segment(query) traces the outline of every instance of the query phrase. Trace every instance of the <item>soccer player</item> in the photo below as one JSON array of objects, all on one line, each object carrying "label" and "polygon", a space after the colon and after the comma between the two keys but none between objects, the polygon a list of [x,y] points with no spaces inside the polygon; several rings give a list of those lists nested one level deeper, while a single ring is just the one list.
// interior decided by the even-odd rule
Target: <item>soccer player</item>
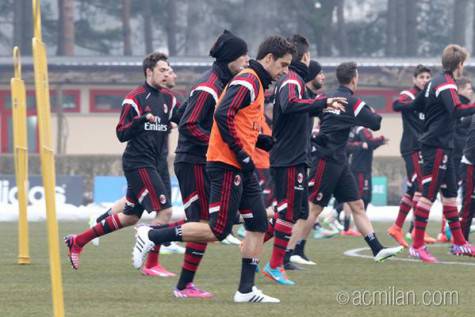
[{"label": "soccer player", "polygon": [[250,60],[250,67],[242,71],[233,78],[223,92],[216,106],[207,154],[207,174],[210,179],[209,224],[198,222],[191,222],[171,228],[154,229],[144,226],[137,228],[136,243],[133,249],[133,264],[137,269],[142,265],[145,255],[156,245],[170,241],[206,242],[224,239],[232,229],[236,213],[240,212],[244,219],[247,232],[241,248],[242,260],[241,279],[234,297],[235,302],[277,303],[279,300],[264,294],[254,286],[255,275],[259,257],[262,253],[264,236],[267,226],[266,212],[252,157],[256,146],[269,151],[272,144],[272,137],[259,134],[264,110],[264,92],[271,82],[287,72],[291,61],[294,46],[285,39],[278,36],[272,36],[263,41],[258,48],[257,60]]},{"label": "soccer player", "polygon": [[372,171],[373,151],[388,141],[382,136],[375,137],[370,129],[360,126],[354,128],[354,141],[361,142],[362,147],[354,150],[351,155],[351,169],[356,179],[358,186],[359,194],[364,204],[366,210],[372,198]]},{"label": "soccer player", "polygon": [[354,177],[349,168],[347,161],[346,147],[351,128],[355,126],[363,126],[375,130],[379,130],[382,118],[377,114],[362,100],[353,95],[357,88],[359,76],[356,63],[351,62],[340,64],[336,70],[336,76],[340,86],[328,97],[346,97],[348,101],[344,111],[333,109],[325,109],[320,117],[320,131],[316,146],[315,158],[309,176],[310,225],[312,225],[333,196],[341,203],[347,203],[351,209],[356,226],[371,249],[375,261],[380,262],[399,253],[404,248],[400,247],[388,248],[383,247],[375,235],[373,227],[364,210],[364,204],[359,195]]},{"label": "soccer player", "polygon": [[274,226],[274,242],[272,256],[263,271],[266,276],[278,283],[284,285],[295,285],[293,281],[289,280],[282,266],[286,256],[288,263],[294,249],[287,248],[294,224],[299,219],[306,219],[309,213],[305,213],[307,202],[307,190],[306,186],[307,168],[310,164],[310,140],[313,123],[310,115],[317,116],[327,106],[336,109],[344,109],[342,102],[346,102],[344,98],[327,98],[323,97],[312,99],[307,98],[304,80],[308,73],[308,66],[310,62],[309,44],[306,38],[296,34],[289,39],[296,49],[292,57],[289,73],[277,82],[275,92],[275,102],[273,110],[273,120],[272,133],[275,143],[270,153],[271,170],[275,188],[274,192],[277,203],[278,216]]},{"label": "soccer player", "polygon": [[[175,173],[178,179],[186,216],[187,222],[202,222],[206,224],[209,218],[208,210],[209,188],[209,178],[206,172],[206,157],[216,103],[224,88],[236,73],[248,66],[249,60],[246,41],[225,30],[217,39],[210,51],[210,56],[215,59],[211,69],[204,74],[193,87],[185,107],[184,113],[179,125],[179,136],[174,165]],[[192,283],[196,272],[207,247],[207,242],[187,242],[186,251],[180,278],[173,295],[182,298],[206,298],[213,297],[211,293],[198,288]]]},{"label": "soccer player", "polygon": [[465,105],[461,103],[457,93],[456,79],[461,77],[468,54],[465,48],[457,45],[447,45],[442,54],[442,62],[443,72],[432,79],[426,86],[422,95],[418,95],[414,103],[415,109],[424,109],[425,116],[424,129],[420,139],[423,163],[422,168],[422,195],[415,208],[415,223],[413,244],[409,249],[410,255],[427,263],[434,263],[438,260],[430,253],[424,243],[424,235],[430,211],[439,189],[442,197],[443,213],[449,224],[454,242],[449,251],[455,255],[475,256],[475,248],[466,242],[461,229],[456,202],[457,186],[452,154],[454,143],[455,122],[458,117],[470,114],[475,112],[475,104]]},{"label": "soccer player", "polygon": [[462,177],[462,208],[461,213],[462,217],[461,222],[461,226],[464,237],[468,242],[469,239],[470,229],[475,212],[475,175],[474,171],[475,157],[475,115],[472,115],[468,136],[466,142],[461,163]]},{"label": "soccer player", "polygon": [[409,246],[404,237],[402,228],[407,215],[416,204],[421,195],[420,191],[422,190],[421,186],[420,147],[418,139],[423,130],[424,124],[424,113],[413,108],[411,104],[422,91],[427,82],[431,80],[431,70],[423,65],[417,65],[414,72],[413,81],[414,86],[410,89],[401,91],[398,99],[393,102],[393,110],[401,113],[403,125],[403,132],[400,145],[400,151],[405,163],[407,179],[406,191],[401,199],[398,215],[394,224],[387,230],[388,234],[396,240],[403,247],[408,248]]},{"label": "soccer player", "polygon": [[[143,61],[143,68],[145,79],[145,83],[128,93],[123,102],[119,123],[116,128],[116,133],[120,142],[128,142],[122,158],[124,174],[127,180],[127,190],[125,207],[121,212],[109,215],[94,226],[79,234],[67,235],[64,240],[68,250],[68,256],[73,268],[77,270],[79,266],[79,258],[84,246],[93,239],[120,229],[124,227],[136,224],[145,210],[149,213],[156,212],[157,216],[153,223],[162,224],[168,222],[171,211],[171,204],[167,189],[161,177],[157,167],[168,134],[169,122],[178,120],[173,116],[176,111],[176,99],[168,89],[164,88],[169,72],[168,57],[164,54],[156,52],[146,56]],[[149,257],[149,261],[157,263],[158,252],[161,245],[157,245]]]}]

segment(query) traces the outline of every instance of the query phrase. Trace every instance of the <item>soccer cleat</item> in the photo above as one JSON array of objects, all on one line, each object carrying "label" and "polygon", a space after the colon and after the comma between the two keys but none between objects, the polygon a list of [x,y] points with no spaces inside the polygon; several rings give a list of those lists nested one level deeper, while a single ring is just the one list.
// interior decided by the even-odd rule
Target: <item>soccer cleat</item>
[{"label": "soccer cleat", "polygon": [[171,242],[168,246],[162,245],[161,244],[160,250],[160,254],[185,254],[185,250],[187,249],[181,246],[177,243],[175,242]]},{"label": "soccer cleat", "polygon": [[423,246],[419,248],[415,248],[411,246],[409,249],[409,252],[410,256],[421,260],[426,263],[438,263],[438,261],[428,250],[426,246]]},{"label": "soccer cleat", "polygon": [[433,244],[437,242],[437,240],[429,235],[430,234],[426,233],[424,235],[424,243],[429,244]]},{"label": "soccer cleat", "polygon": [[234,296],[234,302],[239,303],[280,303],[280,300],[276,298],[266,295],[260,290],[253,286],[252,291],[248,293],[241,293],[237,290]]},{"label": "soccer cleat", "polygon": [[405,239],[404,240],[404,235],[401,228],[398,226],[394,224],[392,226],[387,229],[387,231],[388,235],[392,237],[395,241],[405,248],[408,248],[409,246]]},{"label": "soccer cleat", "polygon": [[174,296],[178,298],[193,298],[208,299],[213,297],[213,294],[204,290],[197,288],[194,284],[190,282],[186,286],[183,290],[175,289],[173,292]]},{"label": "soccer cleat", "polygon": [[331,238],[337,235],[338,235],[339,231],[335,229],[336,230],[329,230],[320,226],[316,228],[315,227],[313,238],[316,239],[324,239]]},{"label": "soccer cleat", "polygon": [[286,262],[288,263],[284,263],[284,269],[287,270],[302,270],[302,268],[296,264],[292,262]]},{"label": "soccer cleat", "polygon": [[241,245],[241,240],[238,239],[231,234],[230,233],[227,237],[220,242],[226,245]]},{"label": "soccer cleat", "polygon": [[354,230],[350,229],[349,230],[343,231],[340,232],[340,235],[344,236],[361,237],[361,234],[358,232]]},{"label": "soccer cleat", "polygon": [[245,225],[240,225],[237,231],[237,236],[243,239],[244,238],[246,234],[246,230],[244,226]]},{"label": "soccer cleat", "polygon": [[[437,240],[429,235],[427,232],[424,232],[424,243],[427,244],[433,244],[437,242]],[[414,240],[415,234],[415,230],[413,230],[412,235],[412,240]]]},{"label": "soccer cleat", "polygon": [[147,226],[140,226],[136,228],[136,241],[132,253],[133,266],[137,269],[141,268],[144,262],[146,256],[155,246],[154,242],[148,238],[148,234],[151,228]]},{"label": "soccer cleat", "polygon": [[471,243],[467,243],[463,245],[452,244],[450,248],[450,253],[457,256],[471,256],[471,257],[475,256],[475,247],[470,244]]},{"label": "soccer cleat", "polygon": [[176,276],[176,274],[168,271],[163,267],[159,264],[158,265],[148,268],[143,267],[141,270],[142,273],[147,276],[151,276],[168,277],[172,277]]},{"label": "soccer cleat", "polygon": [[304,255],[293,255],[290,257],[290,261],[297,264],[308,265],[316,265],[316,263],[310,260]]},{"label": "soccer cleat", "polygon": [[80,252],[81,254],[83,248],[76,245],[75,241],[76,237],[76,235],[69,235],[65,237],[64,236],[64,241],[68,249],[68,257],[71,263],[73,269],[78,270],[80,262]]},{"label": "soccer cleat", "polygon": [[295,281],[289,280],[284,269],[279,267],[275,268],[276,269],[271,268],[269,263],[267,263],[263,270],[263,274],[270,279],[282,285],[295,285]]},{"label": "soccer cleat", "polygon": [[396,255],[401,252],[404,248],[401,246],[396,246],[398,247],[385,248],[381,249],[374,257],[374,261],[382,263],[383,262],[387,259]]},{"label": "soccer cleat", "polygon": [[445,234],[446,233],[439,233],[437,236],[437,242],[442,243],[450,243],[450,241]]}]

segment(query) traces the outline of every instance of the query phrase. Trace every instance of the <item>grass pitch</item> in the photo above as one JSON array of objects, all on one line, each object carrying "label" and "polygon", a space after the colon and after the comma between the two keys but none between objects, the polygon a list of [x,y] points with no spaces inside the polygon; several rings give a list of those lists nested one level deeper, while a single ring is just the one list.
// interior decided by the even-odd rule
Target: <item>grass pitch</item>
[{"label": "grass pitch", "polygon": [[[369,259],[343,256],[344,251],[367,246],[361,238],[339,237],[328,240],[312,240],[308,242],[307,254],[319,264],[298,272],[290,272],[289,277],[297,282],[296,286],[277,286],[258,273],[257,286],[266,292],[281,299],[282,303],[275,305],[253,304],[234,304],[232,300],[240,274],[239,247],[214,243],[209,246],[195,281],[198,286],[215,293],[215,298],[211,300],[187,300],[174,298],[171,293],[178,278],[153,278],[143,276],[131,266],[131,251],[133,243],[133,229],[129,228],[101,239],[99,248],[88,244],[81,257],[81,266],[79,271],[72,270],[66,256],[66,249],[61,241],[62,271],[66,316],[224,316],[300,316],[418,316],[472,316],[475,305],[475,259],[454,257],[447,254],[447,247],[431,247],[432,251],[440,260],[469,263],[473,265],[444,264],[430,265],[419,263],[390,260],[378,265]],[[16,265],[17,247],[17,223],[0,223],[0,316],[52,316],[46,230],[46,223],[30,223],[30,245],[31,265],[22,266]],[[161,255],[161,262],[169,270],[179,273],[183,255]],[[60,222],[60,238],[68,233],[81,231],[86,227],[84,222]],[[381,223],[375,225],[380,239],[387,245],[395,245],[384,233],[389,224]],[[343,293],[351,296],[349,304],[339,304],[336,298]],[[269,258],[271,247],[269,243],[261,262],[261,268]],[[451,291],[452,299],[442,300],[441,293]],[[433,235],[440,225],[432,222],[429,226]],[[397,301],[402,293],[411,295],[408,300]],[[399,258],[407,258],[406,250]],[[411,301],[413,292],[417,302]],[[369,250],[361,253],[368,256]]]}]

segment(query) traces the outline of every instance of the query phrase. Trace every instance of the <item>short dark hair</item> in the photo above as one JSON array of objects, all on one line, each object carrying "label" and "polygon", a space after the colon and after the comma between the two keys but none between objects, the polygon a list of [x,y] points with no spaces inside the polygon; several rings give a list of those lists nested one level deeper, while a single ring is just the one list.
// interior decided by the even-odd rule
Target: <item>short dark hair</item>
[{"label": "short dark hair", "polygon": [[470,78],[464,77],[460,77],[462,78],[459,78],[456,82],[458,88],[462,88],[468,84],[472,84],[472,82]]},{"label": "short dark hair", "polygon": [[293,55],[295,50],[295,46],[283,37],[279,36],[271,36],[267,38],[260,44],[258,49],[257,60],[263,59],[267,55],[270,53],[273,55],[274,59],[277,59],[289,54]]},{"label": "short dark hair", "polygon": [[357,72],[357,64],[354,62],[346,62],[337,66],[336,71],[336,76],[339,83],[340,84],[345,85],[350,83],[352,79],[356,76]]},{"label": "short dark hair", "polygon": [[468,52],[465,48],[455,44],[450,44],[443,50],[442,57],[442,64],[444,71],[452,72],[457,69],[459,64],[464,62],[468,57]]},{"label": "short dark hair", "polygon": [[288,41],[294,45],[295,49],[294,54],[292,54],[292,60],[295,61],[299,61],[302,59],[303,55],[309,51],[309,43],[307,39],[303,36],[299,34],[294,34],[293,36],[287,39]]},{"label": "short dark hair", "polygon": [[418,64],[415,69],[414,72],[414,77],[416,77],[421,74],[423,73],[427,73],[431,74],[431,69],[421,64]]},{"label": "short dark hair", "polygon": [[149,69],[153,70],[153,69],[159,61],[164,61],[168,63],[168,57],[166,54],[159,52],[154,52],[149,54],[144,58],[143,63],[143,68],[145,78],[146,76],[146,70]]}]

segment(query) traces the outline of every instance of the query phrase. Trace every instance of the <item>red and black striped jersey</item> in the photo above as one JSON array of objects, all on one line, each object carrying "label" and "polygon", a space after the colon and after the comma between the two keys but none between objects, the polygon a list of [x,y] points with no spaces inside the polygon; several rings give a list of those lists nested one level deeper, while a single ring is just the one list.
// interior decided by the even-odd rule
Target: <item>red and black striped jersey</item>
[{"label": "red and black striped jersey", "polygon": [[423,110],[425,115],[424,130],[421,136],[420,141],[421,145],[445,149],[454,149],[454,136],[457,118],[469,115],[475,113],[475,104],[463,104],[460,99],[457,93],[457,86],[451,72],[444,72],[433,78],[426,86],[423,93],[418,95],[413,103],[413,107],[419,111]]},{"label": "red and black striped jersey", "polygon": [[343,164],[347,161],[346,147],[351,129],[355,126],[363,126],[375,131],[380,129],[382,117],[374,112],[363,100],[354,96],[352,90],[344,86],[340,86],[333,92],[326,95],[329,97],[346,97],[348,102],[345,107],[345,111],[327,108],[324,109],[321,115],[320,128],[318,138],[323,141],[316,143],[316,157],[322,158]]},{"label": "red and black striped jersey", "polygon": [[[165,150],[167,144],[166,140],[169,132],[169,122],[178,122],[178,110],[176,98],[170,90],[166,88],[155,88],[145,83],[127,94],[122,103],[122,108],[119,122],[116,128],[116,134],[120,142],[128,142],[122,157],[122,162],[124,171],[145,167],[151,167],[156,168],[160,157]],[[147,113],[153,114],[157,119],[155,122],[149,122],[146,118]]]},{"label": "red and black striped jersey", "polygon": [[278,81],[275,90],[275,101],[273,109],[273,117],[272,136],[276,140],[270,154],[270,159],[271,167],[284,167],[293,166],[305,164],[309,167],[311,163],[310,146],[310,142],[313,125],[313,120],[312,116],[318,116],[326,106],[327,97],[321,96],[310,98],[307,93],[304,79],[307,73],[307,66],[300,62],[293,61],[291,65],[288,74]]},{"label": "red and black striped jersey", "polygon": [[224,88],[233,76],[225,64],[219,64],[215,62],[210,70],[204,74],[193,87],[191,91],[188,99],[183,106],[184,110],[179,126],[179,135],[177,148],[175,162],[182,162],[204,164],[206,163],[206,155],[213,119],[216,104]]},{"label": "red and black striped jersey", "polygon": [[400,144],[400,151],[403,156],[414,152],[420,149],[419,138],[424,128],[424,114],[411,107],[412,102],[416,99],[416,97],[422,90],[415,86],[413,88],[401,91],[399,97],[393,103],[393,110],[401,113],[403,128],[403,132]]}]

